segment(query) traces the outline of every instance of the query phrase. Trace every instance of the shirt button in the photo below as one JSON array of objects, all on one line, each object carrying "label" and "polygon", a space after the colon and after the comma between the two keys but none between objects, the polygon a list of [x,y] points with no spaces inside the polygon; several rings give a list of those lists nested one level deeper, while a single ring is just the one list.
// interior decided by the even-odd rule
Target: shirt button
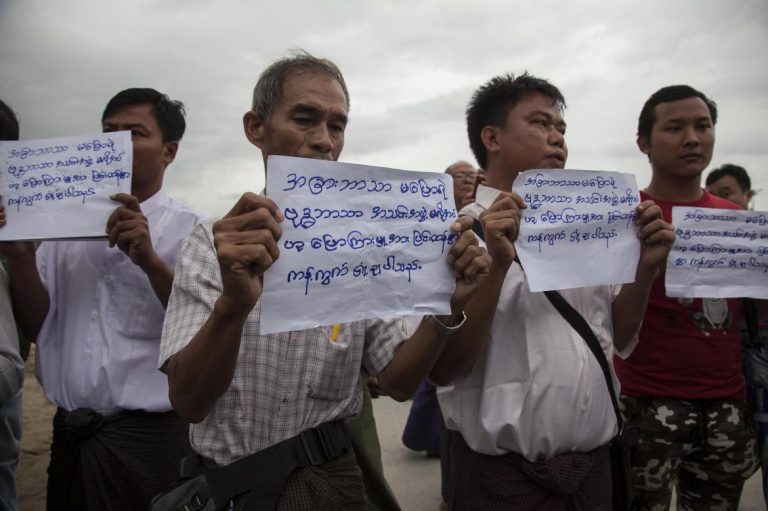
[{"label": "shirt button", "polygon": [[100,315],[98,311],[93,311],[91,316],[92,316],[93,319],[97,319],[101,316]]}]

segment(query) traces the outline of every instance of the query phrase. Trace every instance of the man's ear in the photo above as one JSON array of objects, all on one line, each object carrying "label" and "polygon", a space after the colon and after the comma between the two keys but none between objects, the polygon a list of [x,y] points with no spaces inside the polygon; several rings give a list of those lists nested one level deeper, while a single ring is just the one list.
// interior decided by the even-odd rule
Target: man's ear
[{"label": "man's ear", "polygon": [[260,148],[266,131],[266,124],[260,115],[252,110],[248,110],[243,117],[243,125],[246,138],[254,145]]},{"label": "man's ear", "polygon": [[488,125],[481,130],[480,137],[488,153],[495,153],[500,151],[499,130],[496,126]]},{"label": "man's ear", "polygon": [[170,165],[174,160],[178,150],[179,142],[177,141],[171,141],[163,144],[163,160],[166,166]]},{"label": "man's ear", "polygon": [[647,155],[649,155],[650,148],[650,144],[647,136],[639,135],[637,138],[637,145],[641,152]]}]

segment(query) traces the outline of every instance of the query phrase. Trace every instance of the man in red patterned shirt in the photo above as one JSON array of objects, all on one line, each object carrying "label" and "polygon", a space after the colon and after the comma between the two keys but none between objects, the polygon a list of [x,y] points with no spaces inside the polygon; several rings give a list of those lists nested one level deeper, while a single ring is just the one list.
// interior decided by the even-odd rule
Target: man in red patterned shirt
[{"label": "man in red patterned shirt", "polygon": [[[666,297],[663,273],[654,281],[637,347],[627,359],[614,358],[616,371],[621,381],[623,406],[628,429],[637,431],[637,443],[632,461],[635,493],[631,509],[667,509],[675,485],[680,509],[737,509],[744,482],[756,469],[755,441],[746,421],[745,384],[741,369],[740,333],[741,301],[737,299],[679,299]],[[702,93],[688,86],[678,85],[661,88],[647,100],[639,117],[637,145],[647,155],[652,168],[652,181],[641,194],[643,200],[651,199],[661,207],[665,220],[670,221],[673,206],[739,209],[735,204],[712,195],[701,188],[701,176],[711,159],[715,140],[714,127],[717,120],[717,106]]]}]

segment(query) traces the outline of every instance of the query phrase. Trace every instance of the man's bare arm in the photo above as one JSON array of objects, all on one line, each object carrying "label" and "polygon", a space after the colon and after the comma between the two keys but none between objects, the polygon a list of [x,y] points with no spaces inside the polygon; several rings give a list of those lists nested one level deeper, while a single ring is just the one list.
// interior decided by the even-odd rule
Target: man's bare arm
[{"label": "man's bare arm", "polygon": [[[20,330],[27,339],[35,342],[50,308],[50,298],[38,272],[34,244],[23,242],[0,243],[0,252],[8,257],[8,269],[9,285],[15,320]],[[15,245],[14,249],[9,247]]]},{"label": "man's bare arm", "polygon": [[235,371],[242,333],[248,312],[228,304],[226,299],[222,297],[217,301],[209,318],[187,346],[170,358],[165,369],[168,375],[170,400],[173,407],[185,421],[192,423],[199,423],[209,414],[215,403],[230,385]]},{"label": "man's bare arm", "polygon": [[467,321],[450,339],[430,374],[430,379],[440,385],[447,385],[457,378],[470,372],[478,357],[485,349],[490,339],[491,328],[503,283],[508,271],[516,271],[512,266],[516,253],[513,243],[518,234],[520,219],[519,209],[526,207],[521,198],[513,193],[500,193],[494,203],[480,216],[491,261],[489,273],[467,306]]},{"label": "man's bare arm", "polygon": [[[31,341],[35,341],[49,310],[50,304],[50,298],[38,272],[36,260],[36,249],[32,242],[9,241],[0,243],[0,253],[8,258],[9,274],[9,285],[15,320],[22,333]],[[0,229],[7,224],[4,206],[0,203]]]},{"label": "man's bare arm", "polygon": [[[437,360],[445,346],[453,342],[453,334],[446,335],[426,318],[423,319],[415,333],[398,348],[393,359],[386,368],[377,375],[378,382],[384,391],[394,399],[402,401],[411,397],[422,379],[426,376]],[[475,235],[471,232],[472,219],[464,217],[458,220],[453,226],[454,230],[463,233],[447,256],[447,260],[452,266],[456,282],[456,288],[451,300],[452,315],[436,318],[448,327],[458,323],[472,296],[477,290],[479,285],[489,272],[490,258],[484,249],[479,248]]]},{"label": "man's bare arm", "polygon": [[170,400],[175,410],[188,422],[200,422],[208,415],[218,399],[230,385],[235,371],[243,327],[248,315],[261,296],[263,272],[280,256],[277,243],[282,233],[278,223],[284,219],[272,200],[249,193],[244,195],[226,217],[213,225],[214,242],[222,278],[223,292],[214,305],[211,315],[191,341],[168,361],[166,369],[168,375]]},{"label": "man's bare arm", "polygon": [[636,207],[638,215],[635,222],[639,227],[638,236],[641,241],[641,253],[634,282],[623,286],[612,307],[612,315],[614,334],[614,346],[620,351],[626,348],[637,335],[647,308],[648,300],[653,282],[661,273],[675,238],[673,227],[663,220],[661,209],[652,201],[645,201]]}]

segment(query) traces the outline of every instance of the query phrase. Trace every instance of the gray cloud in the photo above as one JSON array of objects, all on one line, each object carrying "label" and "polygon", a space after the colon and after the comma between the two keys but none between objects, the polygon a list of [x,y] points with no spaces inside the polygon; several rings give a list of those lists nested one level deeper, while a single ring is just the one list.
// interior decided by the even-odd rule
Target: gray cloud
[{"label": "gray cloud", "polygon": [[[656,88],[673,83],[690,83],[713,97],[722,109],[714,164],[730,161],[743,164],[755,174],[756,187],[768,189],[768,153],[762,123],[768,114],[767,67],[764,53],[768,45],[768,4],[762,0],[723,2],[710,0],[648,1],[633,4],[601,1],[563,2],[444,1],[285,2],[152,0],[118,3],[83,0],[76,3],[0,0],[0,55],[4,73],[0,95],[18,111],[24,138],[63,136],[98,131],[101,108],[117,90],[136,85],[153,86],[187,103],[189,127],[176,161],[169,169],[166,182],[169,192],[214,213],[223,214],[241,192],[263,187],[261,155],[242,136],[241,118],[249,103],[250,91],[261,69],[288,49],[301,47],[336,60],[346,75],[352,96],[352,113],[343,160],[417,170],[440,170],[456,159],[471,159],[463,124],[463,112],[472,90],[495,74],[526,70],[554,81],[568,98],[570,167],[635,171],[641,186],[648,182],[647,162],[634,145],[635,122],[642,103]],[[759,208],[768,210],[768,192],[757,200]]]}]

